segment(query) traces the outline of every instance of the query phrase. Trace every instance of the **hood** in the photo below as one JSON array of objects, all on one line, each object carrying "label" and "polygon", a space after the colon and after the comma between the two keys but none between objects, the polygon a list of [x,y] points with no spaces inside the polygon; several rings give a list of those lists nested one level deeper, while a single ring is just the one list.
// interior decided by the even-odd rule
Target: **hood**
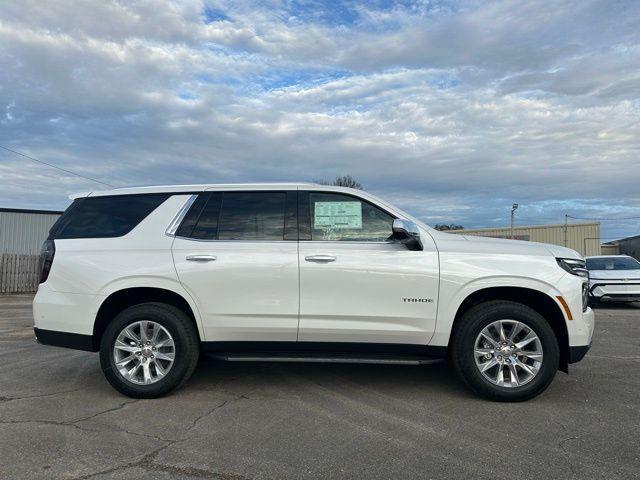
[{"label": "hood", "polygon": [[589,270],[591,280],[604,279],[616,279],[621,280],[625,279],[634,280],[640,280],[640,269],[636,269],[632,270]]},{"label": "hood", "polygon": [[434,230],[428,231],[434,238],[436,243],[445,242],[452,246],[457,245],[467,251],[471,250],[486,253],[490,253],[494,252],[527,255],[547,256],[550,255],[557,258],[570,258],[583,259],[583,256],[574,250],[566,247],[555,245],[535,242],[469,235],[454,234]]},{"label": "hood", "polygon": [[546,247],[553,256],[557,258],[563,258],[584,259],[583,255],[576,251],[567,247],[550,244],[541,244]]}]

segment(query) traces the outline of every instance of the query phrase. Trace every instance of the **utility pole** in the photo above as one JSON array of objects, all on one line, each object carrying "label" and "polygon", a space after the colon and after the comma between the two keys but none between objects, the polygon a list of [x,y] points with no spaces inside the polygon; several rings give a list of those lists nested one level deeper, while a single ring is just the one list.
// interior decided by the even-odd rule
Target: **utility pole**
[{"label": "utility pole", "polygon": [[565,218],[564,235],[564,246],[566,247],[568,243],[568,214],[565,214]]},{"label": "utility pole", "polygon": [[516,203],[515,202],[512,206],[511,211],[511,238],[513,241],[514,237],[514,216],[515,212],[518,208],[519,205]]}]

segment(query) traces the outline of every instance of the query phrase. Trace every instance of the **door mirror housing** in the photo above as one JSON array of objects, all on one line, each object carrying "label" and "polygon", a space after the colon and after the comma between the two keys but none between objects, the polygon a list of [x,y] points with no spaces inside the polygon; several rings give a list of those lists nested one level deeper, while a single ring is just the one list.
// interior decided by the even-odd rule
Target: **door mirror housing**
[{"label": "door mirror housing", "polygon": [[412,221],[405,219],[395,219],[392,226],[393,236],[394,238],[404,244],[409,250],[423,250],[423,245],[420,238],[420,232],[418,226]]}]

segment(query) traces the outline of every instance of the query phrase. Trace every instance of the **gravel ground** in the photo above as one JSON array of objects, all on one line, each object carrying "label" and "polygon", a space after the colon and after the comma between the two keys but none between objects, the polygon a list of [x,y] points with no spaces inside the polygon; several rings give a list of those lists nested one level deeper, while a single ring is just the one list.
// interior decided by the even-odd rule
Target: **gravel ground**
[{"label": "gravel ground", "polygon": [[134,400],[121,396],[109,386],[101,374],[97,354],[36,345],[32,332],[31,295],[0,296],[0,478],[129,479],[205,478],[220,479],[348,479],[469,478],[481,479],[640,478],[640,306],[598,308],[594,346],[585,359],[570,368],[570,376],[560,373],[544,395],[523,404],[500,404],[481,400],[468,393],[444,364],[417,367],[395,366],[298,364],[227,364],[204,358],[187,386],[172,395],[159,400]]}]

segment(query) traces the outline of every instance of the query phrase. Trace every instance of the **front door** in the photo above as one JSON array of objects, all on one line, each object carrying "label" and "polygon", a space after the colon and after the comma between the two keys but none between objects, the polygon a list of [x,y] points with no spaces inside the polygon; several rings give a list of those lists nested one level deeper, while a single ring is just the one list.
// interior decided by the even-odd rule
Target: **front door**
[{"label": "front door", "polygon": [[255,191],[251,192],[226,191],[201,194],[192,207],[177,233],[173,246],[173,257],[180,281],[196,302],[202,318],[206,341],[297,341],[299,299],[297,226],[296,221],[296,192]]},{"label": "front door", "polygon": [[300,322],[298,340],[306,342],[359,342],[427,345],[435,329],[438,293],[438,254],[430,235],[423,235],[424,251],[411,251],[399,242],[391,241],[393,216],[368,201],[347,194],[317,191],[300,192],[301,201],[299,205],[301,232],[299,252],[300,272]]}]

